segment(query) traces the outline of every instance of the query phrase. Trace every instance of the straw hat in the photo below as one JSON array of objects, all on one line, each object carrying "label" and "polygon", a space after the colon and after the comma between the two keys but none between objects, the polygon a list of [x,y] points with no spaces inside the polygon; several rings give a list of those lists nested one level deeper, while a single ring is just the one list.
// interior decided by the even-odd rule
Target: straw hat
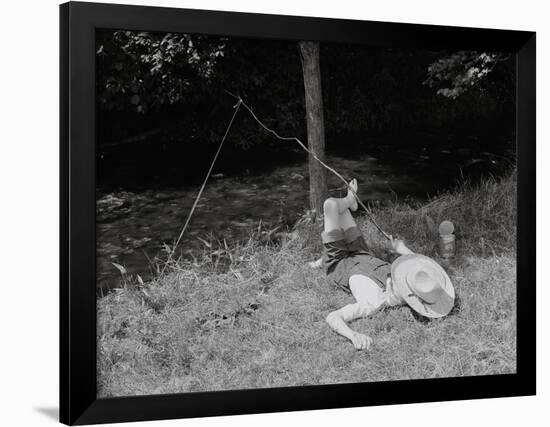
[{"label": "straw hat", "polygon": [[411,254],[401,256],[392,263],[391,270],[391,274],[395,289],[397,294],[403,298],[407,304],[420,314],[427,317],[435,318],[444,316],[450,312],[454,305],[455,294],[453,286],[449,277],[440,265],[428,257],[418,254]]}]

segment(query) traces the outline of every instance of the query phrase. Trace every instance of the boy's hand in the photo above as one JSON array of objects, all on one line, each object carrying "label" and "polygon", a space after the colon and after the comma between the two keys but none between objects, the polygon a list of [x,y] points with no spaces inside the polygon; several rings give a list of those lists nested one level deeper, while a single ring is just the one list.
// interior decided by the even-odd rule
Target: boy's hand
[{"label": "boy's hand", "polygon": [[413,252],[404,244],[403,240],[398,239],[394,239],[391,235],[390,240],[391,248],[394,252],[400,255],[404,255],[413,254]]},{"label": "boy's hand", "polygon": [[357,350],[367,350],[369,349],[372,342],[372,339],[366,335],[356,332],[354,332],[352,338],[352,342],[354,346]]},{"label": "boy's hand", "polygon": [[405,249],[405,251],[408,249],[404,243],[403,240],[398,239],[394,239],[393,236],[390,236],[390,242],[391,248],[394,252],[399,253],[401,254]]}]

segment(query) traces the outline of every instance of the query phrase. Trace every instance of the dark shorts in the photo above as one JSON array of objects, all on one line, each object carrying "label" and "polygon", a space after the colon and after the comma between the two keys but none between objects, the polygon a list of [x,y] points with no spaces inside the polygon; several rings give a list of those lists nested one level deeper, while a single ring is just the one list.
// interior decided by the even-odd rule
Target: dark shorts
[{"label": "dark shorts", "polygon": [[375,281],[382,289],[385,289],[387,279],[391,273],[391,265],[388,263],[372,255],[360,231],[357,227],[353,227],[346,230],[336,230],[322,233],[322,239],[324,247],[324,252],[323,259],[327,274],[327,279],[329,283],[345,290],[349,292],[349,278],[353,275],[360,274],[368,277]]}]

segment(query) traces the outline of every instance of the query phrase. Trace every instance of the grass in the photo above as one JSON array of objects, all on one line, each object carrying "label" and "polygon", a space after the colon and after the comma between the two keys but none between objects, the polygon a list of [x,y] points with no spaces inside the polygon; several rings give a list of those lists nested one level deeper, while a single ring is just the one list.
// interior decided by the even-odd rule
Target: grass
[{"label": "grass", "polygon": [[[320,225],[302,221],[290,232],[266,241],[266,234],[255,230],[247,242],[231,247],[224,244],[208,248],[197,259],[173,261],[164,276],[147,283],[128,278],[124,287],[98,299],[97,347],[98,351],[98,395],[102,397],[355,382],[513,373],[516,369],[516,180],[513,174],[498,181],[488,180],[477,186],[465,184],[420,206],[397,203],[374,207],[373,212],[381,227],[404,239],[413,250],[439,259],[436,252],[436,225],[445,218],[455,222],[458,243],[456,259],[445,266],[454,284],[458,297],[457,304],[449,316],[431,321],[420,319],[406,307],[386,309],[369,318],[356,321],[351,327],[372,337],[374,342],[369,352],[356,351],[349,342],[330,330],[324,319],[329,312],[353,301],[351,296],[327,285],[322,271],[311,271],[304,264],[321,254]],[[357,218],[369,244],[377,248],[384,248],[383,238],[363,216]],[[378,249],[380,257],[385,249]]]}]

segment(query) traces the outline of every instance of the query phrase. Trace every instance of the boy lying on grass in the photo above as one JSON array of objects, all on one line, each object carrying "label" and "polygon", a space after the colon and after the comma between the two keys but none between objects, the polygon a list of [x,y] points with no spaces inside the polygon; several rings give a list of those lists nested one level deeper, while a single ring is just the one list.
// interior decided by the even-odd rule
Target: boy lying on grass
[{"label": "boy lying on grass", "polygon": [[357,301],[331,313],[325,318],[329,325],[339,334],[349,339],[357,350],[369,349],[372,339],[366,335],[354,331],[347,326],[346,322],[371,315],[381,308],[387,306],[408,305],[421,315],[432,318],[441,317],[449,313],[454,304],[454,290],[448,275],[436,262],[425,256],[413,253],[401,240],[391,239],[392,250],[401,256],[391,264],[373,256],[350,212],[356,210],[358,206],[355,196],[358,186],[355,178],[349,184],[348,195],[343,198],[329,198],[324,203],[324,231],[321,235],[324,248],[323,256],[316,261],[309,263],[310,267],[325,267],[329,283],[350,291]]}]

